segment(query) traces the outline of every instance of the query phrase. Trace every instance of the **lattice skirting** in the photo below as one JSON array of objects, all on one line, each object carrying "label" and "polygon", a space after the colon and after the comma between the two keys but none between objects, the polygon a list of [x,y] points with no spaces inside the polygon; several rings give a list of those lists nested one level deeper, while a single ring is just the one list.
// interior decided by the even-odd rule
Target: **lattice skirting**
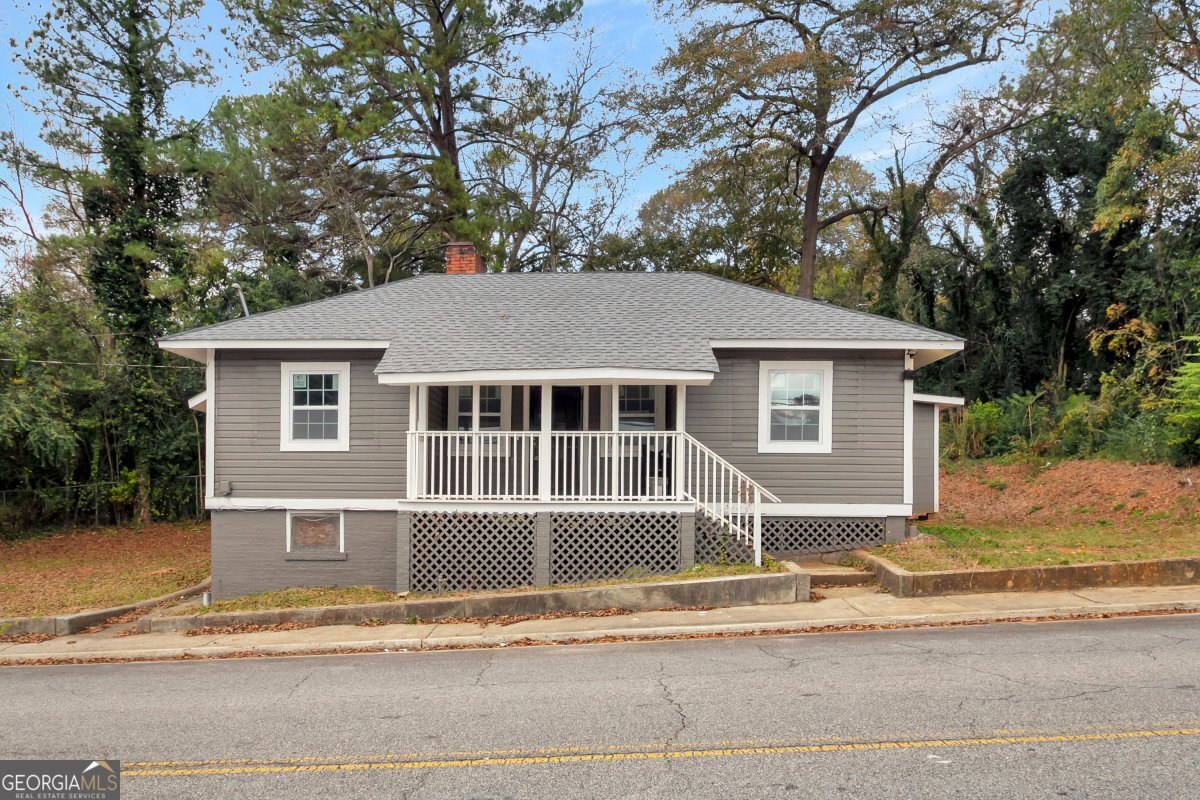
[{"label": "lattice skirting", "polygon": [[630,578],[648,575],[676,573],[680,570],[680,515],[675,513],[577,513],[551,513],[550,582],[556,584],[578,583],[613,578]]},{"label": "lattice skirting", "polygon": [[414,591],[434,592],[468,590],[485,590],[533,585],[535,577],[536,543],[536,514],[458,513],[420,512],[412,514],[411,533],[411,586]]},{"label": "lattice skirting", "polygon": [[741,539],[730,533],[724,525],[698,512],[696,516],[696,550],[695,559],[696,563],[724,564],[737,563],[752,563],[754,559],[753,547],[744,543]]},{"label": "lattice skirting", "polygon": [[885,520],[880,518],[767,517],[762,517],[762,541],[764,553],[820,553],[844,551],[864,547],[880,545],[885,542]]}]

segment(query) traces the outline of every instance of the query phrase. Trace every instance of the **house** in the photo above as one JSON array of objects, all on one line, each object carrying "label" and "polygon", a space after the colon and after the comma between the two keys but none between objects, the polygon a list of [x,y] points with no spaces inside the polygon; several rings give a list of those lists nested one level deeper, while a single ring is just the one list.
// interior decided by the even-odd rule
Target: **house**
[{"label": "house", "polygon": [[206,505],[212,513],[213,589],[217,598],[300,585],[363,585],[429,591],[569,583],[634,574],[676,572],[700,561],[760,559],[763,552],[826,552],[877,544],[903,535],[906,518],[936,509],[938,410],[959,400],[913,394],[914,370],[962,350],[963,340],[918,326],[735,283],[701,273],[485,274],[470,244],[447,247],[447,274],[428,274],[363,291],[190,330],[161,339],[162,348],[207,364],[207,389],[190,402],[206,414]]}]

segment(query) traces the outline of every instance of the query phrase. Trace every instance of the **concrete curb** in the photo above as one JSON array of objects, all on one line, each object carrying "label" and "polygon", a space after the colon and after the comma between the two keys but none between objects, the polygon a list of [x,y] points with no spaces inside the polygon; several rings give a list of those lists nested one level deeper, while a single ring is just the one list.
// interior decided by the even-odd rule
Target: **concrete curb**
[{"label": "concrete curb", "polygon": [[863,550],[857,550],[843,557],[861,560],[874,570],[879,584],[897,597],[924,597],[993,592],[1032,592],[1111,587],[1174,586],[1200,584],[1200,557],[1003,569],[955,570],[913,573],[880,556]]},{"label": "concrete curb", "polygon": [[144,633],[181,633],[200,627],[232,627],[246,625],[275,625],[294,622],[314,626],[353,624],[373,619],[392,624],[445,618],[478,619],[501,616],[536,615],[559,612],[595,611],[616,608],[632,611],[650,611],[699,606],[719,607],[788,604],[809,599],[808,574],[790,564],[787,572],[731,576],[678,581],[508,593],[444,599],[412,600],[404,602],[175,616],[149,615],[138,620],[138,629]]},{"label": "concrete curb", "polygon": [[282,656],[408,651],[430,651],[505,647],[516,643],[553,645],[604,642],[663,640],[687,638],[711,638],[879,630],[1009,622],[1028,622],[1106,618],[1159,613],[1200,613],[1200,600],[1133,604],[1074,606],[1026,611],[967,612],[836,618],[815,621],[662,626],[642,629],[617,628],[602,630],[535,633],[489,634],[452,637],[433,636],[339,642],[276,644],[229,644],[132,650],[115,653],[111,651],[11,654],[0,654],[0,665],[143,661],[230,657],[247,655]]},{"label": "concrete curb", "polygon": [[139,610],[152,608],[162,603],[178,600],[199,594],[211,586],[211,578],[207,578],[199,584],[165,595],[131,604],[56,616],[0,619],[0,633],[52,634],[57,636],[74,634],[117,616]]}]

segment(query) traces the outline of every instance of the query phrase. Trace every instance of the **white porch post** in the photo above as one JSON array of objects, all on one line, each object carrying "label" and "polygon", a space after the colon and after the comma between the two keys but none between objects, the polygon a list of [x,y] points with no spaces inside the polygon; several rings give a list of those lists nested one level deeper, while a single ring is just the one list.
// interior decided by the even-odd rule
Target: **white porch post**
[{"label": "white porch post", "polygon": [[416,454],[416,450],[418,446],[417,426],[419,401],[418,396],[419,390],[416,385],[409,385],[408,390],[409,410],[406,455],[406,482],[405,497],[411,499],[415,497],[415,488],[418,484],[416,472],[418,460]]},{"label": "white porch post", "polygon": [[414,429],[417,433],[412,438],[416,446],[412,455],[414,466],[410,473],[409,485],[410,489],[408,497],[412,499],[424,495],[428,486],[427,478],[429,467],[429,445],[428,438],[422,434],[429,429],[428,410],[429,386],[423,384],[415,388],[415,410]]},{"label": "white porch post", "polygon": [[552,402],[552,386],[548,384],[541,384],[541,422],[538,442],[539,492],[540,501],[548,502],[551,498],[552,460],[551,424]]},{"label": "white porch post", "polygon": [[[681,500],[685,499],[683,453],[684,449],[683,436],[677,435],[674,438],[674,444],[672,451],[674,493],[677,499]],[[676,406],[675,413],[677,434],[685,433],[686,428],[685,420],[686,408],[686,385],[676,385]]]},{"label": "white porch post", "polygon": [[761,507],[762,502],[761,489],[756,485],[754,489],[753,530],[753,542],[755,565],[762,566],[762,560]]},{"label": "white porch post", "polygon": [[621,463],[623,456],[623,449],[619,432],[619,408],[620,384],[612,384],[610,395],[610,421],[612,433],[610,437],[611,446],[610,453],[610,499],[615,500],[621,499],[620,483],[621,475]]}]

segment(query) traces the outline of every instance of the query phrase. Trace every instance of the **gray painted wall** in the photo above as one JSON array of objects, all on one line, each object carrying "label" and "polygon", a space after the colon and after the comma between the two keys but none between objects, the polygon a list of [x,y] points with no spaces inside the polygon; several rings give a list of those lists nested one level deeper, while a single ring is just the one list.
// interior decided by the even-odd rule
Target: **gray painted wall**
[{"label": "gray painted wall", "polygon": [[[686,430],[780,497],[781,502],[870,503],[900,503],[903,498],[903,356],[901,352],[845,351],[717,350],[720,371],[709,385],[687,388]],[[763,360],[829,360],[834,362],[833,393],[832,452],[828,454],[758,454],[759,363]]]},{"label": "gray painted wall", "polygon": [[213,511],[212,516],[212,557],[213,595],[218,599],[299,586],[351,586],[370,585],[389,590],[396,589],[396,553],[398,514],[394,512],[345,512],[345,560],[313,561],[289,561],[286,557],[285,511]]},{"label": "gray painted wall", "polygon": [[[269,351],[259,352],[219,351],[217,365],[215,467],[216,493],[222,496],[233,482],[233,497],[398,498],[404,496],[406,481],[406,436],[408,425],[408,388],[379,385],[373,371],[381,356],[381,351],[341,351]],[[280,452],[280,365],[281,361],[312,361],[351,362],[350,423],[350,448],[348,452]]]},{"label": "gray painted wall", "polygon": [[936,512],[934,489],[937,480],[938,460],[938,446],[934,439],[934,423],[937,407],[928,403],[914,403],[913,467],[914,471],[913,496],[913,515]]}]

